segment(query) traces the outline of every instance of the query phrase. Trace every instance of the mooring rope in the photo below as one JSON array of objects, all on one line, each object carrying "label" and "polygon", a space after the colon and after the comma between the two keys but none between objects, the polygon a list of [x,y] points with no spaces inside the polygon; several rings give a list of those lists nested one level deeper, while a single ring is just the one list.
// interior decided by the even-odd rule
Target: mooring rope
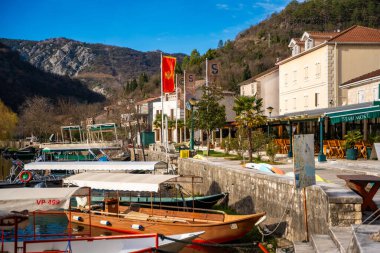
[{"label": "mooring rope", "polygon": [[198,246],[208,247],[227,248],[247,248],[258,247],[258,242],[245,243],[237,244],[227,244],[211,243],[207,243],[191,242],[174,238],[168,237],[162,234],[158,234],[158,237],[162,240],[166,239],[169,240],[180,243],[186,244],[190,244]]},{"label": "mooring rope", "polygon": [[286,207],[282,216],[279,223],[276,226],[272,231],[266,232],[264,234],[263,230],[262,232],[259,226],[257,226],[258,228],[258,230],[262,236],[262,241],[263,241],[265,236],[268,236],[274,233],[279,227],[284,220],[284,219],[289,207],[289,205],[293,199],[295,194],[295,190],[293,186],[292,190],[292,194],[287,203]]}]

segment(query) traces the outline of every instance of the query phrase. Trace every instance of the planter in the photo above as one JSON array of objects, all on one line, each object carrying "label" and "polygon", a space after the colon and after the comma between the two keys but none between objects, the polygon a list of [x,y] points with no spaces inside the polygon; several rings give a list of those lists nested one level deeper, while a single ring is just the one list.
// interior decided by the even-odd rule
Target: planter
[{"label": "planter", "polygon": [[358,150],[356,149],[350,148],[352,149],[347,149],[346,152],[346,159],[349,160],[357,160]]},{"label": "planter", "polygon": [[372,149],[373,148],[368,147],[366,148],[367,156],[367,160],[370,160]]}]

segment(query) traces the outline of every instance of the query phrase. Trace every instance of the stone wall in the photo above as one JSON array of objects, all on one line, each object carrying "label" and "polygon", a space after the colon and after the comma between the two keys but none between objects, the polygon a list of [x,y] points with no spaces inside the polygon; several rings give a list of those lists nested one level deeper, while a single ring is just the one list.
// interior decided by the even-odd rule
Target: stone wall
[{"label": "stone wall", "polygon": [[[238,213],[243,214],[265,211],[267,214],[267,219],[265,222],[269,229],[273,229],[277,224],[281,223],[278,228],[277,232],[290,240],[301,241],[306,239],[306,231],[304,219],[304,212],[303,191],[298,189],[294,189],[293,180],[282,176],[265,174],[252,170],[231,168],[224,166],[220,163],[214,163],[193,159],[184,159],[178,158],[178,173],[185,175],[193,175],[203,177],[203,183],[194,185],[195,193],[200,194],[211,194],[223,192],[229,192],[228,205],[235,209]],[[362,199],[351,191],[334,184],[320,184],[306,188],[306,197],[309,233],[318,234],[327,234],[330,226],[347,226],[351,224],[357,224],[361,222],[361,207]],[[165,153],[152,151],[145,151],[149,160],[161,160],[165,161]]]},{"label": "stone wall", "polygon": [[[264,174],[253,170],[228,168],[218,164],[192,159],[179,159],[179,173],[182,174],[194,175],[203,177],[203,184],[195,184],[195,192],[202,194],[212,194],[220,192],[229,192],[228,204],[242,214],[265,211],[267,215],[266,223],[270,229],[281,221],[278,231],[287,238],[291,240],[300,241],[306,239],[304,216],[303,191],[294,188],[292,179],[285,178],[281,176]],[[306,188],[306,201],[307,205],[309,233],[322,234],[327,234],[330,226],[345,226],[356,223],[357,224],[361,222],[361,198],[350,191],[336,185],[330,186],[325,184]]]}]

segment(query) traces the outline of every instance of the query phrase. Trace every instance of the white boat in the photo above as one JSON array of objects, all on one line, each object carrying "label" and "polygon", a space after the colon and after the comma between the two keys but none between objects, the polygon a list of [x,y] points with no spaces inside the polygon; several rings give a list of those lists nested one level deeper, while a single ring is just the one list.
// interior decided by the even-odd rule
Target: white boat
[{"label": "white boat", "polygon": [[[75,252],[118,252],[122,253],[127,252],[133,252],[148,248],[157,248],[170,251],[177,251],[187,245],[182,242],[189,242],[205,232],[201,231],[189,233],[179,234],[170,236],[174,241],[167,238],[161,239],[157,233],[138,235],[105,236],[95,237],[77,237],[80,235],[75,233],[75,238],[70,234],[64,238],[59,239],[39,240],[19,242],[17,232],[13,242],[5,242],[0,249],[3,252],[17,252],[17,250],[22,244],[23,252],[43,252],[47,250],[67,250],[68,246]],[[86,187],[73,187],[69,188],[14,188],[0,189],[0,230],[6,230],[13,229],[18,230],[20,222],[27,220],[27,213],[42,211],[62,209],[69,209],[70,203],[70,199],[75,196],[89,196],[90,192],[90,188]]]},{"label": "white boat", "polygon": [[96,171],[113,172],[132,172],[157,173],[162,174],[168,172],[168,168],[166,163],[157,161],[141,162],[143,161],[67,161],[63,162],[41,161],[24,164],[22,163],[15,163],[11,171],[11,179],[5,182],[0,183],[0,188],[19,187],[24,187],[27,182],[29,186],[34,186],[40,183],[45,187],[51,186],[56,187],[61,186],[62,178],[63,178],[76,173]]},{"label": "white boat", "polygon": [[158,168],[163,166],[163,162],[153,161],[146,162],[134,161],[78,161],[56,162],[51,162],[36,162],[28,163],[24,165],[24,170],[29,171],[40,171],[38,170],[47,171],[69,171],[78,172],[105,171],[109,172],[116,171],[120,172],[125,171],[149,171],[151,172]]},{"label": "white boat", "polygon": [[[53,252],[65,252],[70,249],[70,252],[81,252],[102,253],[106,252],[119,253],[146,252],[154,249],[158,249],[165,252],[178,252],[186,246],[186,242],[190,242],[205,232],[194,232],[196,233],[179,234],[170,236],[171,239],[162,239],[158,234],[130,235],[108,236],[89,237],[53,239],[45,240],[24,241],[20,246],[23,245],[23,253]],[[14,242],[4,242],[3,252],[14,252]],[[178,242],[179,239],[182,242]]]}]

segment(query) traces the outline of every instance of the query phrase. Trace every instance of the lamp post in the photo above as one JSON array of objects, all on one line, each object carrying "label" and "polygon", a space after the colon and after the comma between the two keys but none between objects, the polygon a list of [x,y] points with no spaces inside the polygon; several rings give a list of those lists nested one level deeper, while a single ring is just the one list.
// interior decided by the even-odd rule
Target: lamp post
[{"label": "lamp post", "polygon": [[[271,114],[274,108],[270,106],[266,108],[268,110],[269,114],[269,120],[271,118]],[[270,128],[268,120],[267,122],[267,126],[268,130],[267,128],[268,132],[268,138],[270,135]]]},{"label": "lamp post", "polygon": [[190,140],[190,150],[194,150],[194,108],[196,105],[198,101],[196,99],[192,98],[191,98],[186,102],[186,106],[188,110],[191,110],[191,123]]},{"label": "lamp post", "polygon": [[323,134],[324,130],[323,132],[324,117],[320,117],[319,121],[320,127],[320,150],[318,156],[318,161],[321,162],[327,162],[326,157],[323,151]]}]

